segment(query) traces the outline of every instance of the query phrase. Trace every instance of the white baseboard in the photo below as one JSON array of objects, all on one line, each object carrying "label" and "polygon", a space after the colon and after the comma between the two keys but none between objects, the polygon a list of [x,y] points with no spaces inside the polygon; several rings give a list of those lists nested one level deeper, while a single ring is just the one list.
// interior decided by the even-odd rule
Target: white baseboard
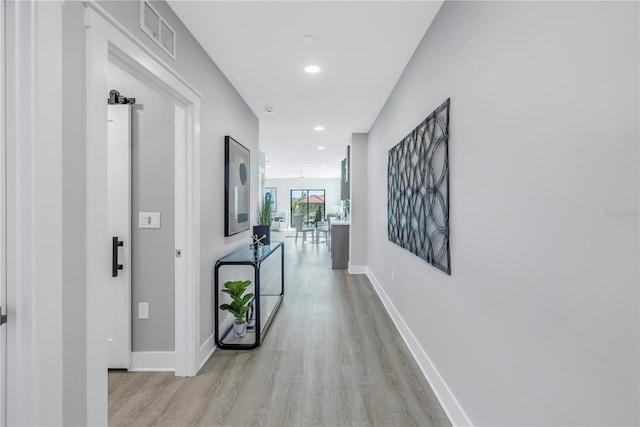
[{"label": "white baseboard", "polygon": [[[199,366],[198,371],[201,369],[217,348],[216,344],[215,346],[214,334],[211,334],[205,341],[201,346],[199,351],[198,358]],[[224,318],[220,319],[220,329],[225,330],[230,327],[235,319],[232,315],[228,314]]]},{"label": "white baseboard", "polygon": [[366,265],[352,265],[349,262],[348,269],[349,274],[367,274],[368,268]]},{"label": "white baseboard", "polygon": [[205,341],[201,346],[199,351],[198,360],[198,372],[202,368],[209,358],[213,353],[215,349],[214,340],[214,336],[212,333]]},{"label": "white baseboard", "polygon": [[154,371],[175,371],[175,356],[174,351],[168,351],[166,352],[132,352],[131,366],[128,370],[131,372]]},{"label": "white baseboard", "polygon": [[438,371],[396,308],[371,270],[366,266],[366,273],[374,288],[399,332],[426,378],[453,426],[472,426],[472,423]]}]

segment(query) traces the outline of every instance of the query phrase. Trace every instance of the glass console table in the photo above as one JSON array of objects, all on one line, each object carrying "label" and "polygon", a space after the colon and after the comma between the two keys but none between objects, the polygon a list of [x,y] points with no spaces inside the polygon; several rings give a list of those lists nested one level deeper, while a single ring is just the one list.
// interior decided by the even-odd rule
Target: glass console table
[{"label": "glass console table", "polygon": [[[215,265],[214,277],[215,325],[215,340],[218,348],[227,349],[252,349],[258,347],[264,338],[282,301],[284,293],[284,247],[283,242],[270,245],[266,245],[258,249],[257,254],[248,245],[219,259]],[[252,308],[247,315],[248,325],[246,337],[241,338],[234,338],[232,328],[234,318],[228,312],[219,309],[220,304],[227,301],[228,296],[220,291],[227,280],[251,280],[252,284],[247,291],[255,294],[251,304]],[[224,295],[225,301],[220,301]]]}]

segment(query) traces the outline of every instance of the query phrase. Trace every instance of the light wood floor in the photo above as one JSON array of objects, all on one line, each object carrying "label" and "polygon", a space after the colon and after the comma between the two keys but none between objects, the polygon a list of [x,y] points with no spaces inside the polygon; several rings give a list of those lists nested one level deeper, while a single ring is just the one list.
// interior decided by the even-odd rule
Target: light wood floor
[{"label": "light wood floor", "polygon": [[286,276],[284,301],[261,347],[250,351],[216,350],[197,376],[190,378],[175,377],[173,373],[128,373],[124,371],[110,371],[109,376],[109,424],[115,426],[143,426],[152,425],[175,426],[197,425],[208,426],[450,426],[449,421],[393,324],[365,275],[350,275],[344,270],[331,270],[329,254],[325,244],[294,244],[294,238],[285,238]]}]

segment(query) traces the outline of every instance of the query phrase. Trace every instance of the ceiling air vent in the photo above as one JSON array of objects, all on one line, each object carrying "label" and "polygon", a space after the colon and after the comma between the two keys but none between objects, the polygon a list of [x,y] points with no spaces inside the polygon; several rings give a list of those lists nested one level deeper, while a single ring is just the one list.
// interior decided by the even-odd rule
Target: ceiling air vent
[{"label": "ceiling air vent", "polygon": [[140,28],[173,59],[176,60],[175,48],[176,44],[175,37],[175,31],[170,27],[166,21],[147,0],[141,0],[140,17]]}]

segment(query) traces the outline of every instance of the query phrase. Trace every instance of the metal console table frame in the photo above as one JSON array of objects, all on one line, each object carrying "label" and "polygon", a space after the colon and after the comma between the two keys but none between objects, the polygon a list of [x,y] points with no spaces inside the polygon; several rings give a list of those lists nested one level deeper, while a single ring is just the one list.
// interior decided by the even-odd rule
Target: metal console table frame
[{"label": "metal console table frame", "polygon": [[[215,331],[215,339],[217,347],[223,349],[252,349],[258,347],[263,340],[283,299],[284,293],[284,244],[280,242],[274,245],[266,245],[259,248],[256,254],[252,248],[245,246],[217,260],[214,271]],[[220,300],[220,289],[219,277],[220,267],[237,265],[252,266],[254,270],[254,298],[252,303],[254,308],[254,321],[249,324],[247,336],[243,338],[233,338],[232,323],[220,334]],[[270,256],[274,255],[280,249],[280,270],[281,280],[279,293],[271,294],[261,294],[261,267],[268,260],[274,260]]]}]

